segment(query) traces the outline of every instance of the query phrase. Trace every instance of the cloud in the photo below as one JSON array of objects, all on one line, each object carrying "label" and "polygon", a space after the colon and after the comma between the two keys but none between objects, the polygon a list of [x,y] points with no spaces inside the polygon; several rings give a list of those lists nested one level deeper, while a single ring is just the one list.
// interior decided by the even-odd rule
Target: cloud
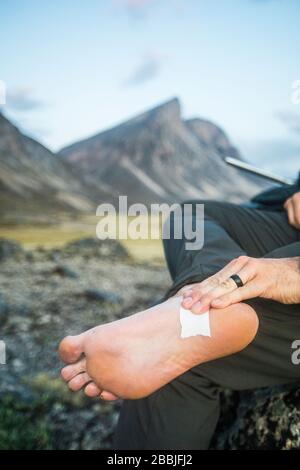
[{"label": "cloud", "polygon": [[300,134],[300,114],[296,112],[288,111],[280,111],[276,113],[275,114],[275,115],[287,128],[289,130]]},{"label": "cloud", "polygon": [[131,16],[135,17],[139,17],[144,15],[149,6],[150,6],[155,3],[155,0],[115,0],[115,4],[119,5],[125,9]]},{"label": "cloud", "polygon": [[185,9],[187,0],[168,0],[166,3],[161,0],[113,0],[113,4],[117,7],[123,9],[128,15],[131,19],[140,21],[148,17],[148,14],[152,12],[155,8],[160,6],[164,4],[167,5],[170,14],[174,13],[182,15],[182,13]]},{"label": "cloud", "polygon": [[7,108],[13,111],[20,112],[25,112],[35,110],[42,107],[44,103],[36,98],[33,93],[32,89],[28,88],[20,88],[13,90],[7,90],[6,100],[6,104]]},{"label": "cloud", "polygon": [[141,85],[157,77],[160,73],[163,66],[163,56],[159,54],[155,53],[151,53],[142,58],[141,62],[122,84],[128,87]]},{"label": "cloud", "polygon": [[254,3],[271,3],[279,0],[250,0]]}]

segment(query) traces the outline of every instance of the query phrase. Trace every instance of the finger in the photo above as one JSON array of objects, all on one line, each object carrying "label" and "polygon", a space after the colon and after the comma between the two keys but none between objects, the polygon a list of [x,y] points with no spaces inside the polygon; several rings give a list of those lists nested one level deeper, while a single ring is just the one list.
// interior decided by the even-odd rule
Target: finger
[{"label": "finger", "polygon": [[192,290],[194,289],[189,289],[182,293],[182,297],[185,298],[190,297],[193,293],[195,290],[196,289]]},{"label": "finger", "polygon": [[182,295],[183,295],[188,291],[192,289],[196,284],[197,283],[192,283],[194,284],[190,284],[186,285],[180,289],[177,293],[177,294]]},{"label": "finger", "polygon": [[233,274],[237,273],[244,266],[248,263],[251,258],[245,255],[242,255],[232,260],[223,268],[214,275],[207,279],[207,282],[211,281],[209,280],[217,279],[222,282],[228,278]]},{"label": "finger", "polygon": [[199,300],[201,296],[201,292],[199,291],[193,290],[195,291],[191,291],[188,296],[183,298],[182,305],[184,308],[189,309]]},{"label": "finger", "polygon": [[[217,273],[211,276],[204,281],[194,286],[191,291],[186,291],[182,305],[184,308],[191,309],[195,313],[199,313],[204,312],[209,303],[208,301],[209,297],[205,298],[205,303],[202,302],[202,298],[208,293],[215,292],[215,294],[212,298],[216,296],[221,295],[228,291],[227,288],[231,290],[236,286],[234,282],[228,281],[231,275],[235,274],[249,261],[249,257],[245,256],[240,256],[229,263]],[[219,288],[220,286],[222,290],[215,290]]]},{"label": "finger", "polygon": [[250,281],[244,286],[235,290],[228,294],[226,294],[219,298],[212,301],[211,306],[217,308],[224,308],[236,303],[252,298],[260,296],[261,288],[254,280]]},{"label": "finger", "polygon": [[300,226],[300,202],[299,197],[295,195],[292,199],[291,197],[291,203],[293,211],[294,221],[294,227],[298,228],[299,230]]},{"label": "finger", "polygon": [[217,298],[238,288],[236,284],[231,278],[228,278],[219,285],[205,294],[196,302],[195,302],[191,308],[191,311],[195,314],[200,314],[206,312],[209,308],[211,304],[212,300]]},{"label": "finger", "polygon": [[[211,304],[212,306],[214,300],[232,292],[239,288],[238,287],[233,279],[229,277],[218,286],[214,289],[208,292],[207,294],[200,298],[200,300],[193,305],[192,310],[193,313],[198,314],[202,313],[208,310]],[[247,262],[240,270],[235,273],[240,277],[244,285],[251,280],[255,278],[258,270],[258,261],[252,258],[248,258]]]},{"label": "finger", "polygon": [[295,225],[295,221],[294,210],[292,200],[291,200],[287,203],[286,207],[288,218],[289,224],[293,226]]},{"label": "finger", "polygon": [[291,199],[292,198],[288,198],[285,202],[283,206],[286,210],[288,204],[290,203]]}]

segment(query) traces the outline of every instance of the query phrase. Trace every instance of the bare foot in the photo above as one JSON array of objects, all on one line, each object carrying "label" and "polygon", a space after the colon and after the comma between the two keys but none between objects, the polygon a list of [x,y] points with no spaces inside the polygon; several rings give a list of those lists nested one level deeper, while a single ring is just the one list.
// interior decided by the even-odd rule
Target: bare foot
[{"label": "bare foot", "polygon": [[126,318],[91,329],[77,336],[70,336],[63,339],[59,348],[61,357],[68,365],[62,371],[62,376],[72,390],[77,390],[85,386],[85,393],[90,396],[102,395],[103,399],[114,399],[118,397],[130,399],[142,398],[152,393],[196,365],[238,352],[243,349],[253,340],[258,328],[258,317],[250,305],[239,303],[223,309],[213,309],[209,312],[212,337],[197,336],[181,339],[180,334],[179,308],[183,297],[174,297],[158,305]]}]

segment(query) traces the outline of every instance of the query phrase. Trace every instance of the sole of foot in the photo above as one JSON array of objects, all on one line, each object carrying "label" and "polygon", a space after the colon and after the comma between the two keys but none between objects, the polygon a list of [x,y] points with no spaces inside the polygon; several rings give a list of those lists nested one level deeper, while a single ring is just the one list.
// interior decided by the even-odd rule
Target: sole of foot
[{"label": "sole of foot", "polygon": [[62,377],[73,391],[83,388],[88,396],[100,396],[104,399],[113,400],[119,398],[138,399],[149,395],[196,365],[236,353],[246,347],[255,337],[258,327],[258,318],[252,307],[242,303],[233,305],[224,309],[211,309],[210,314],[210,322],[212,337],[196,336],[184,339],[180,337],[179,309],[182,297],[174,297],[161,304],[123,319],[93,328],[77,336],[69,336],[62,340],[59,350],[62,360],[68,364],[62,371]]}]

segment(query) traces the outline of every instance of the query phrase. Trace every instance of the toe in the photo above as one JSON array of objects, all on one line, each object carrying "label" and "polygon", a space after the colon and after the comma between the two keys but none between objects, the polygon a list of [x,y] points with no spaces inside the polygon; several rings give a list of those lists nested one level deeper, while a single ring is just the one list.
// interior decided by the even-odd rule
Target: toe
[{"label": "toe", "polygon": [[67,363],[73,363],[77,361],[83,353],[83,335],[79,335],[75,336],[68,336],[64,338],[61,342],[59,346],[59,353],[62,360]]},{"label": "toe", "polygon": [[97,385],[93,382],[91,382],[86,386],[84,391],[87,396],[91,397],[95,397],[100,396],[101,392],[101,391]]},{"label": "toe", "polygon": [[61,375],[64,380],[68,382],[69,381],[79,374],[83,373],[81,372],[86,372],[86,361],[87,360],[83,359],[72,365],[69,365],[63,368],[61,372]]},{"label": "toe", "polygon": [[119,397],[118,397],[112,393],[107,391],[102,391],[100,395],[100,398],[105,401],[115,401],[119,399]]},{"label": "toe", "polygon": [[77,391],[79,390],[88,383],[92,381],[92,380],[89,375],[85,372],[82,373],[77,375],[69,381],[68,386],[72,391]]}]

